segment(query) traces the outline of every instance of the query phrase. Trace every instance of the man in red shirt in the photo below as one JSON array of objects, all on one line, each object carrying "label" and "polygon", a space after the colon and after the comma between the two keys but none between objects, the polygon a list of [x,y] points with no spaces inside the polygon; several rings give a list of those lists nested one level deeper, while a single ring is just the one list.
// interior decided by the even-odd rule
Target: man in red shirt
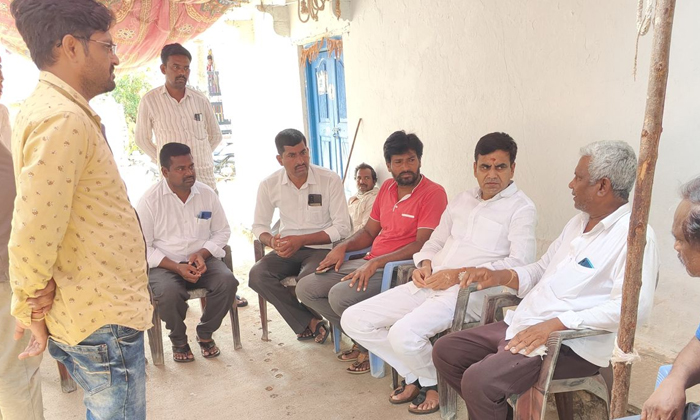
[{"label": "man in red shirt", "polygon": [[[430,237],[447,205],[447,197],[443,187],[431,181],[420,173],[423,144],[415,134],[408,134],[403,131],[397,131],[390,135],[384,145],[384,155],[388,170],[393,178],[384,182],[374,203],[369,219],[363,228],[331,250],[320,263],[316,273],[306,276],[299,281],[296,288],[296,295],[304,305],[318,312],[331,322],[335,328],[340,328],[340,319],[343,311],[354,304],[376,295],[380,292],[383,267],[389,262],[410,259]],[[356,362],[346,370],[350,373],[364,373],[370,371],[367,351],[356,346],[351,350],[339,355],[339,360]],[[364,259],[343,262],[346,252],[359,250],[372,246],[371,250]],[[333,270],[323,273],[325,269]]]}]

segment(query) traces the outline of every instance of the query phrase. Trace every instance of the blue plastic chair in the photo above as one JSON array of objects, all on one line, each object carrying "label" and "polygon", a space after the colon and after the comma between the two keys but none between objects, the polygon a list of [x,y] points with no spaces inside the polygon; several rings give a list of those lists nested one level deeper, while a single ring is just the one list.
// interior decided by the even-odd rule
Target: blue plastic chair
[{"label": "blue plastic chair", "polygon": [[[390,289],[395,269],[401,265],[414,264],[413,260],[402,260],[387,263],[384,268],[380,292],[380,294]],[[370,352],[369,354],[370,362],[370,371],[372,376],[376,378],[381,378],[385,376],[384,361],[380,358]]]}]

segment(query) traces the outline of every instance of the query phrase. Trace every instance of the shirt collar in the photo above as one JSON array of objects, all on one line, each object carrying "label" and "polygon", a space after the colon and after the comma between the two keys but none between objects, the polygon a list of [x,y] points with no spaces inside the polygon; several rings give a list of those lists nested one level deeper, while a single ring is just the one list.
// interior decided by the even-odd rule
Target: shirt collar
[{"label": "shirt collar", "polygon": [[[607,216],[596,225],[591,231],[593,231],[597,229],[600,224],[603,230],[607,230],[614,226],[619,219],[631,212],[631,203],[627,203],[618,208],[614,212]],[[585,229],[585,226],[588,222],[590,218],[589,214],[585,214],[583,225]]]},{"label": "shirt collar", "polygon": [[362,192],[358,190],[357,194],[356,195],[357,197],[361,197],[367,195],[372,195],[377,193],[378,191],[378,187],[375,185],[372,189],[366,192]]},{"label": "shirt collar", "polygon": [[[165,85],[165,84],[161,86],[161,94],[167,95],[170,98],[174,100],[175,100],[169,93]],[[182,100],[180,102],[184,101],[185,99],[186,98],[190,96],[189,90],[186,86],[185,88],[185,93]]]},{"label": "shirt collar", "polygon": [[[421,173],[420,178],[420,179],[417,185],[413,188],[411,192],[405,196],[404,196],[403,200],[408,198],[419,189],[424,182],[423,181],[427,178],[422,174]],[[398,184],[396,180],[392,178],[392,183],[389,188],[390,189],[398,191]]]},{"label": "shirt collar", "polygon": [[[312,164],[309,164],[308,171],[307,179],[300,189],[302,189],[307,185],[312,185],[317,184]],[[284,185],[288,184],[290,181],[285,169],[283,168],[281,172],[281,184]]]},{"label": "shirt collar", "polygon": [[83,108],[98,124],[98,127],[101,123],[101,119],[97,113],[91,108],[87,100],[78,92],[64,81],[52,73],[47,71],[41,71],[39,77],[39,81],[49,84],[62,94]]},{"label": "shirt collar", "polygon": [[507,198],[513,196],[518,190],[518,189],[514,181],[510,181],[512,182],[503,190],[490,199],[488,200],[482,200],[481,196],[481,191],[478,187],[475,189],[474,196],[477,200],[482,201],[495,201],[501,198]]},{"label": "shirt collar", "polygon": [[[166,179],[162,178],[164,179],[161,179],[160,184],[161,195],[165,196],[166,195],[173,195],[177,197],[177,196],[172,190],[169,186]],[[200,194],[199,188],[197,186],[197,182],[195,182],[195,184],[191,187],[191,191],[189,196],[188,197],[187,201],[189,201],[189,199],[195,195]]]}]

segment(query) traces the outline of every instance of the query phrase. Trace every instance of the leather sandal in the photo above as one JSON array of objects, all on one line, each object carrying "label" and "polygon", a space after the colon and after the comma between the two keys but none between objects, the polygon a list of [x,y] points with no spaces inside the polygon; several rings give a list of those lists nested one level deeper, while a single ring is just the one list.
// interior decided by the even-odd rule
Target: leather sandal
[{"label": "leather sandal", "polygon": [[[189,344],[186,344],[182,346],[172,346],[173,358],[174,362],[179,363],[187,363],[192,362],[195,360]],[[176,355],[183,355],[186,357],[181,359],[176,358]],[[192,358],[189,357],[191,354]]]},{"label": "leather sandal", "polygon": [[[419,395],[421,388],[418,380],[417,380],[410,384],[406,384],[405,380],[402,379],[401,386],[393,391],[389,398],[389,402],[392,404],[402,404],[407,403],[412,401]],[[415,393],[403,399],[394,399],[394,397],[404,392],[407,385],[415,385],[416,387]]]},{"label": "leather sandal", "polygon": [[371,369],[369,357],[369,353],[361,353],[358,357],[357,361],[354,362],[350,367],[346,369],[346,372],[352,374],[362,374],[369,373]]},{"label": "leather sandal", "polygon": [[[220,356],[220,350],[217,346],[214,340],[204,342],[204,341],[197,340],[200,347],[201,353],[204,358],[214,358]],[[216,350],[212,352],[213,349],[217,349]],[[204,355],[206,351],[208,354]]]},{"label": "leather sandal", "polygon": [[[316,340],[316,343],[320,344],[324,344],[330,333],[330,329],[328,325],[325,321],[321,321],[316,324],[315,330],[313,334],[314,339],[314,341],[316,337],[321,336],[321,340],[320,341]],[[323,328],[325,332],[321,335],[320,331],[321,328]]]},{"label": "leather sandal", "polygon": [[423,415],[424,414],[430,414],[439,411],[439,402],[431,409],[425,410],[421,410],[417,408],[427,400],[427,392],[432,390],[437,392],[437,384],[432,386],[422,387],[417,397],[411,402],[411,406],[409,406],[408,411],[413,414]]},{"label": "leather sandal", "polygon": [[342,352],[336,356],[339,361],[344,362],[353,362],[357,361],[357,356],[351,358],[347,358],[343,356],[348,356],[355,352],[359,355],[361,352],[358,345],[354,344],[350,350],[346,350]]}]

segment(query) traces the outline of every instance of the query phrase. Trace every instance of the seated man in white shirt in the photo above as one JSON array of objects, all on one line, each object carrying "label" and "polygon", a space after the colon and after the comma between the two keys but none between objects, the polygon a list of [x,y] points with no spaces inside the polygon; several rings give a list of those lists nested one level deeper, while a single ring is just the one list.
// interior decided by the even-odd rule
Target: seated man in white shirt
[{"label": "seated man in white shirt", "polygon": [[[515,311],[509,311],[504,321],[447,335],[436,342],[433,352],[433,361],[438,371],[465,400],[470,419],[506,419],[508,414],[507,398],[512,394],[521,394],[536,383],[542,363],[540,355],[551,332],[562,330],[587,328],[616,332],[619,326],[627,247],[627,237],[631,208],[627,199],[635,181],[637,161],[633,149],[624,142],[603,141],[590,144],[581,149],[581,156],[568,187],[572,190],[574,205],[581,212],[571,219],[540,260],[527,266],[504,270],[481,268],[468,269],[463,277],[466,286],[477,281],[479,289],[504,285],[512,287],[523,300]],[[554,375],[555,379],[590,376],[609,364],[614,344],[615,333],[566,341],[562,347]],[[651,310],[658,267],[658,258],[654,231],[648,226],[642,273],[642,282],[639,305],[639,320],[647,318]]]},{"label": "seated man in white shirt", "polygon": [[[341,322],[344,331],[361,345],[379,356],[405,378],[403,385],[392,393],[389,400],[392,404],[412,402],[409,411],[419,414],[427,414],[438,410],[437,373],[433,364],[431,337],[449,328],[453,319],[459,288],[458,274],[466,267],[485,267],[491,269],[507,269],[531,263],[535,260],[536,246],[535,232],[536,212],[534,204],[513,182],[518,144],[506,133],[491,133],[481,138],[476,145],[474,156],[474,174],[479,186],[462,193],[449,203],[431,237],[413,257],[417,268],[413,275],[413,282],[399,286],[348,308],[343,314]],[[466,317],[471,321],[479,320],[484,295],[514,290],[501,287],[478,291],[471,296]]]},{"label": "seated man in white shirt", "polygon": [[207,288],[207,303],[197,328],[197,341],[204,359],[219,356],[220,351],[212,337],[231,307],[235,298],[238,282],[222,260],[225,254],[224,248],[230,236],[230,228],[217,194],[210,187],[196,180],[193,158],[189,147],[180,143],[168,143],[161,148],[159,157],[163,179],[149,189],[140,200],[137,209],[147,247],[147,258],[149,266],[149,283],[158,305],[161,318],[166,323],[172,346],[174,362],[190,362],[195,359],[188,342],[184,320],[187,312],[188,289]]},{"label": "seated man in white shirt", "polygon": [[355,177],[358,193],[348,199],[348,207],[352,224],[352,234],[363,228],[370,216],[374,202],[377,197],[379,190],[376,186],[377,180],[377,175],[375,170],[369,164],[362,163],[355,168]]},{"label": "seated man in white shirt", "polygon": [[[275,307],[283,318],[296,334],[299,341],[315,339],[318,343],[324,343],[331,329],[321,318],[306,307],[280,282],[287,277],[295,276],[299,279],[314,272],[331,248],[333,243],[350,235],[350,220],[341,179],[336,173],[324,168],[310,164],[309,151],[304,135],[296,129],[286,129],[276,135],[275,144],[278,152],[277,161],[283,168],[275,172],[260,183],[256,204],[253,228],[253,234],[265,245],[274,249],[252,267],[249,277],[249,286]],[[271,224],[275,209],[279,209],[279,233],[273,234]]]}]

